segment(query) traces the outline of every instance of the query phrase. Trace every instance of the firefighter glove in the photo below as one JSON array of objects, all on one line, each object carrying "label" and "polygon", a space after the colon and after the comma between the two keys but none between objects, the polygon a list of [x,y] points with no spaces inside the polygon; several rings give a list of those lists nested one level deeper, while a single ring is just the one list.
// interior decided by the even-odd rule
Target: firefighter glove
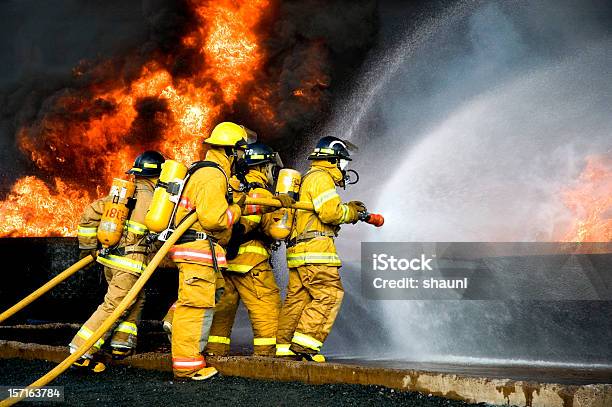
[{"label": "firefighter glove", "polygon": [[244,208],[246,199],[247,198],[246,194],[240,194],[240,195],[237,201],[233,202],[237,205],[242,209]]},{"label": "firefighter glove", "polygon": [[292,197],[287,194],[280,194],[274,197],[280,201],[283,207],[289,207],[294,204],[295,204],[295,201]]},{"label": "firefighter glove", "polygon": [[367,212],[367,209],[364,203],[360,201],[350,201],[348,204],[349,206],[356,210],[356,212]]}]

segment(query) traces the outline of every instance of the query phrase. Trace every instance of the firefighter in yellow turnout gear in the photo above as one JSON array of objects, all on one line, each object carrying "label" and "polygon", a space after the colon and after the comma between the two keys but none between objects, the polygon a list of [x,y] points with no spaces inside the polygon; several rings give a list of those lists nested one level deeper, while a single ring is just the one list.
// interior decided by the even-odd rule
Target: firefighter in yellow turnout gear
[{"label": "firefighter in yellow turnout gear", "polygon": [[344,186],[345,169],[350,157],[346,142],[334,137],[327,136],[321,139],[313,152],[308,158],[312,160],[311,169],[303,176],[298,201],[311,202],[316,212],[298,210],[289,242],[287,246],[287,261],[289,269],[289,279],[286,297],[281,310],[277,335],[277,357],[297,357],[315,361],[325,361],[319,352],[332,327],[340,308],[344,292],[339,273],[341,262],[337,254],[334,241],[342,224],[358,222],[360,212],[366,212],[364,204],[357,201],[342,203],[335,186]]},{"label": "firefighter in yellow turnout gear", "polygon": [[[216,309],[206,354],[225,355],[229,354],[231,332],[239,302],[243,301],[247,309],[252,325],[254,337],[254,354],[261,356],[274,356],[275,352],[277,325],[281,302],[280,291],[277,285],[270,262],[270,252],[273,241],[286,238],[288,234],[282,236],[276,235],[277,231],[273,227],[289,209],[279,209],[272,212],[264,213],[270,209],[247,204],[240,222],[233,230],[232,239],[228,248],[228,269],[224,271],[225,291]],[[277,153],[263,143],[254,143],[247,147],[245,159],[248,170],[240,182],[236,176],[232,180],[234,186],[253,198],[270,198],[274,195],[270,190],[274,183],[275,170],[282,167],[282,162]],[[284,206],[291,205],[294,201],[289,195],[282,194],[277,196]]]},{"label": "firefighter in yellow turnout gear", "polygon": [[233,166],[246,147],[247,141],[247,133],[243,127],[230,122],[217,124],[210,136],[204,142],[210,145],[205,161],[194,163],[189,171],[193,173],[185,185],[176,214],[175,225],[179,224],[192,210],[198,214],[198,221],[184,234],[170,251],[170,256],[178,266],[179,272],[178,298],[175,304],[171,342],[174,377],[183,377],[195,380],[204,380],[218,373],[214,367],[207,367],[203,353],[209,339],[209,333],[216,304],[222,295],[224,282],[220,270],[228,267],[224,248],[229,241],[233,225],[240,220],[241,206],[232,203],[232,197],[228,190],[228,182]]},{"label": "firefighter in yellow turnout gear", "polygon": [[[69,345],[71,353],[78,348],[97,330],[123,299],[146,267],[147,261],[153,250],[146,242],[147,229],[144,223],[145,215],[151,201],[157,178],[161,171],[161,164],[166,160],[158,151],[147,151],[136,158],[134,165],[127,173],[135,176],[135,194],[119,242],[98,256],[96,260],[104,266],[104,275],[109,286],[103,302],[79,330]],[[135,351],[138,330],[137,326],[144,303],[144,292],[141,292],[135,301],[122,317],[114,329],[101,338],[87,353],[74,364],[74,368],[82,368],[97,372],[104,371],[105,365],[93,356],[110,337],[113,357],[122,358],[131,354]],[[77,232],[82,257],[91,254],[96,256],[99,243],[97,236],[105,205],[111,198],[105,197],[90,204],[82,215]]]}]

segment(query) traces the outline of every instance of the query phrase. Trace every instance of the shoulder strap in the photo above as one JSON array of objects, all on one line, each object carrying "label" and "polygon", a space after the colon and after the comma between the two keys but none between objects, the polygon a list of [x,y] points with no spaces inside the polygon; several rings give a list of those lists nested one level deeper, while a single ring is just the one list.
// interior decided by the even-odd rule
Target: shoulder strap
[{"label": "shoulder strap", "polygon": [[212,161],[204,160],[200,161],[197,161],[191,164],[189,168],[188,169],[187,174],[190,175],[194,173],[199,169],[208,167],[211,168],[215,168],[222,172],[226,179],[228,178],[224,171],[223,170],[220,166],[220,165]]},{"label": "shoulder strap", "polygon": [[322,169],[316,168],[312,168],[302,177],[301,182],[301,183],[309,176],[315,173],[320,172],[327,174],[330,178],[332,176],[326,171]]},{"label": "shoulder strap", "polygon": [[250,191],[257,188],[266,189],[267,189],[265,186],[260,183],[255,182],[251,182],[246,185],[246,190],[249,191]]},{"label": "shoulder strap", "polygon": [[[327,173],[327,172],[321,169],[316,168],[312,168],[302,177],[301,181],[301,185],[303,185],[305,179],[309,176],[317,172],[320,172]],[[301,187],[300,190],[300,194],[298,194],[298,200],[302,199],[301,198]]]},{"label": "shoulder strap", "polygon": [[191,175],[199,169],[204,168],[215,168],[219,170],[224,176],[226,180],[227,189],[226,198],[228,204],[233,204],[233,189],[229,182],[228,176],[220,166],[220,165],[212,161],[204,160],[200,161],[197,161],[191,164],[187,172],[187,181]]},{"label": "shoulder strap", "polygon": [[[305,238],[309,234],[314,233],[320,233],[321,236],[325,235],[325,232],[311,231],[310,229],[314,221],[314,218],[311,218],[306,225],[303,232],[295,237],[296,240],[300,240],[300,238]],[[310,175],[317,172],[321,172],[325,173],[330,177],[332,176],[326,171],[320,169],[315,169],[313,168],[306,173],[302,178],[302,182]],[[333,236],[337,236],[337,232],[333,232]],[[295,217],[293,224],[295,228],[296,222],[295,224]],[[301,193],[300,195],[300,201],[301,199]],[[314,214],[318,217],[318,215]],[[332,225],[327,225],[330,226]]]}]

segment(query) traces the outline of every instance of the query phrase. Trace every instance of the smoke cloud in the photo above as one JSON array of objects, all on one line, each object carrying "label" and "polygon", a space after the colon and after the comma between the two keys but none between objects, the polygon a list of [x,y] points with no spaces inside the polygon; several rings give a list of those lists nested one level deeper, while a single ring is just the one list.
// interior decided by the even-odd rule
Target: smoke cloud
[{"label": "smoke cloud", "polygon": [[[144,64],[155,59],[177,80],[190,77],[207,63],[193,48],[181,42],[187,32],[206,29],[196,18],[195,3],[190,1],[147,0],[139,4],[120,2],[68,2],[52,6],[42,2],[4,3],[0,12],[13,21],[3,28],[5,39],[17,38],[12,44],[2,44],[1,49],[14,64],[14,69],[3,68],[0,99],[2,157],[0,186],[5,194],[16,178],[30,173],[46,179],[56,176],[86,183],[91,190],[96,187],[96,163],[112,152],[114,143],[134,143],[134,151],[157,146],[162,138],[169,112],[162,99],[146,98],[135,103],[136,118],[125,135],[109,138],[106,146],[83,145],[77,150],[71,147],[83,140],[61,139],[75,132],[62,132],[62,126],[85,129],[89,121],[102,118],[116,109],[112,102],[97,100],[90,90],[111,90],[128,85],[138,77]],[[271,2],[269,15],[258,29],[263,38],[268,38],[263,45],[267,63],[262,71],[254,73],[256,80],[244,90],[238,101],[221,112],[220,120],[236,120],[257,131],[262,139],[288,153],[304,133],[313,131],[329,112],[335,89],[346,83],[375,39],[377,22],[375,2],[334,1],[330,2],[307,1],[303,2]],[[195,86],[210,86],[221,97],[224,84],[211,79]],[[265,103],[271,110],[264,113],[252,108]],[[25,131],[17,141],[20,129]]]}]

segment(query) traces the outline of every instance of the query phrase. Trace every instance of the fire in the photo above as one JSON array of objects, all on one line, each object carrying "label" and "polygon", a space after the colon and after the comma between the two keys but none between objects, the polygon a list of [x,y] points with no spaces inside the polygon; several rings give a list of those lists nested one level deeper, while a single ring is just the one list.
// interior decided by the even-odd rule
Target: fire
[{"label": "fire", "polygon": [[[173,75],[171,67],[162,56],[144,63],[135,78],[128,81],[104,76],[86,89],[67,89],[52,100],[52,108],[34,123],[19,130],[18,141],[20,149],[29,157],[36,168],[53,181],[48,183],[34,176],[27,176],[18,180],[5,200],[0,202],[0,236],[74,236],[79,215],[88,203],[107,192],[112,180],[129,169],[135,156],[146,149],[158,149],[171,158],[187,163],[200,159],[202,138],[223,115],[232,112],[242,93],[249,89],[264,66],[267,57],[261,45],[265,36],[256,30],[269,13],[271,6],[269,0],[218,0],[214,1],[192,0],[192,6],[199,26],[185,35],[178,45],[197,57],[197,69],[187,75]],[[247,97],[254,116],[274,120],[275,111],[268,104],[272,91]],[[75,77],[81,77],[111,69],[110,64],[103,63],[88,70],[86,66],[75,69]]]},{"label": "fire", "polygon": [[596,156],[587,157],[587,163],[579,178],[577,185],[565,191],[564,196],[565,205],[569,208],[575,217],[572,226],[562,240],[578,242],[607,242],[612,241],[612,154]]},{"label": "fire", "polygon": [[22,236],[26,237],[47,236],[66,236],[71,235],[78,225],[78,214],[89,201],[89,197],[83,194],[58,178],[53,179],[54,191],[51,191],[47,184],[33,176],[27,176],[20,179],[13,187],[8,199],[0,203],[0,211],[3,221],[0,225],[0,236]]},{"label": "fire", "polygon": [[269,4],[268,0],[246,1],[243,6],[237,9],[232,8],[233,0],[212,2],[196,9],[198,16],[208,23],[209,31],[205,37],[203,50],[207,59],[215,68],[205,73],[213,78],[219,83],[227,85],[222,88],[224,102],[229,104],[235,101],[241,87],[255,79],[255,73],[262,68],[263,59],[258,43],[258,38],[253,31],[260,22]]}]

